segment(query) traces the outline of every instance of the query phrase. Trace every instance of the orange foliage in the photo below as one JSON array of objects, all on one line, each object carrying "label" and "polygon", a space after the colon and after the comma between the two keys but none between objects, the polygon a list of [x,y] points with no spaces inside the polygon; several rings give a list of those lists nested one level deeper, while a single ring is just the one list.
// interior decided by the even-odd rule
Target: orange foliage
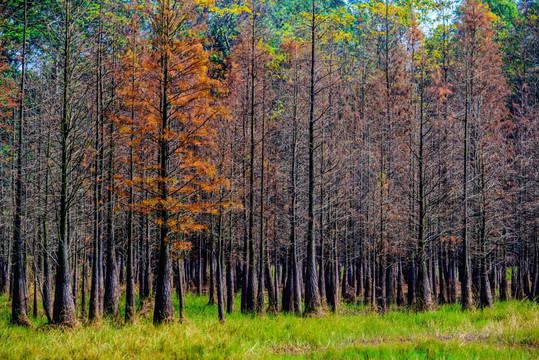
[{"label": "orange foliage", "polygon": [[[209,160],[214,150],[216,120],[225,111],[220,101],[225,89],[219,81],[210,77],[210,53],[203,48],[202,41],[196,34],[200,28],[196,23],[196,4],[191,1],[179,2],[172,9],[167,2],[159,2],[155,7],[148,3],[146,9],[152,28],[151,35],[133,45],[133,49],[123,56],[121,73],[124,77],[119,92],[123,102],[123,108],[117,122],[122,134],[131,140],[123,142],[122,146],[133,147],[137,174],[132,181],[123,182],[124,186],[133,187],[140,193],[147,193],[147,199],[140,198],[134,205],[135,210],[151,215],[155,224],[161,227],[165,226],[168,233],[187,233],[202,230],[203,226],[196,221],[196,215],[202,213],[215,213],[217,204],[204,200],[210,198],[208,194],[216,191],[223,180],[218,178],[215,170]],[[177,242],[175,246],[186,250],[185,243]]]}]

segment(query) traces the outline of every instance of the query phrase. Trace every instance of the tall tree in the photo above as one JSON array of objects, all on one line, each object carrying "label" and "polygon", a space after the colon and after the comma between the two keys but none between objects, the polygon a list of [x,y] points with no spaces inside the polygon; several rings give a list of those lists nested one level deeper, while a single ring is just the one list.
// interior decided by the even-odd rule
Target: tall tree
[{"label": "tall tree", "polygon": [[310,34],[310,50],[309,93],[309,111],[308,134],[309,138],[308,143],[308,177],[308,187],[307,242],[306,277],[305,282],[305,313],[316,313],[321,306],[316,267],[315,244],[314,209],[315,181],[315,125],[316,121],[315,114],[315,108],[316,92],[315,88],[316,78],[316,38],[319,16],[317,12],[316,1],[312,0],[312,8],[310,16],[309,30]]},{"label": "tall tree", "polygon": [[12,316],[11,323],[18,325],[30,325],[29,320],[27,318],[27,294],[25,274],[23,259],[23,240],[22,217],[23,175],[22,171],[23,167],[24,138],[25,100],[26,60],[27,52],[27,1],[25,0],[23,6],[24,10],[21,61],[21,77],[18,98],[18,123],[17,158],[15,188],[15,200],[13,226],[13,279],[12,302]]},{"label": "tall tree", "polygon": [[173,320],[173,307],[171,293],[170,257],[171,246],[181,247],[186,245],[179,241],[176,234],[203,230],[196,220],[194,214],[215,211],[213,204],[205,199],[204,193],[216,191],[215,172],[209,161],[213,132],[211,125],[220,110],[216,95],[220,86],[218,82],[210,78],[208,71],[210,65],[209,54],[203,48],[201,39],[197,37],[196,3],[188,1],[161,0],[154,6],[147,6],[151,27],[151,37],[147,41],[152,50],[141,55],[140,86],[136,89],[135,98],[136,110],[135,142],[142,144],[152,157],[150,165],[146,162],[138,165],[151,172],[151,176],[136,178],[132,186],[144,189],[151,197],[146,200],[137,201],[135,207],[152,218],[158,230],[159,255],[155,291],[154,324]]}]

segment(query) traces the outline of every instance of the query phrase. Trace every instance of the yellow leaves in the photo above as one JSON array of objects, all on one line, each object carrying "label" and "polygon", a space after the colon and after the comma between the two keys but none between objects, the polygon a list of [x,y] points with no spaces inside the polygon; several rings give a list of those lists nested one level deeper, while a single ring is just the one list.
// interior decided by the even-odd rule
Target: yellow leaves
[{"label": "yellow leaves", "polygon": [[[220,7],[212,5],[209,9],[213,14],[220,16],[224,16],[228,14],[235,15],[239,15],[247,13],[249,14],[252,12],[248,4],[233,4],[224,7]],[[198,1],[209,2],[208,0],[200,0]]]},{"label": "yellow leaves", "polygon": [[130,133],[131,131],[131,129],[127,126],[123,125],[125,126],[121,126],[119,130],[121,134],[122,133]]},{"label": "yellow leaves", "polygon": [[196,4],[200,7],[204,8],[208,8],[210,9],[214,7],[215,7],[215,0],[195,0]]},{"label": "yellow leaves", "polygon": [[355,5],[356,9],[359,11],[367,11],[371,15],[370,17],[374,19],[376,17],[381,18],[385,17],[387,9],[387,15],[392,21],[396,21],[402,23],[406,21],[409,17],[409,12],[405,8],[394,3],[385,3],[381,1],[370,1],[366,2],[361,2]]}]

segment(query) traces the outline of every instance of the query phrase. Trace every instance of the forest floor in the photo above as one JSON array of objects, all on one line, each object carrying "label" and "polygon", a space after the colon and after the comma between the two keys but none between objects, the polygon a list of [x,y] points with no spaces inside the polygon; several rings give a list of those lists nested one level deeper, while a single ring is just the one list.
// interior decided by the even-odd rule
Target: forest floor
[{"label": "forest floor", "polygon": [[426,314],[409,311],[392,311],[382,315],[373,314],[363,307],[344,306],[337,315],[304,318],[291,315],[242,315],[237,311],[227,316],[224,324],[218,323],[216,306],[207,306],[207,296],[186,295],[185,321],[156,327],[151,322],[151,316],[141,319],[129,325],[105,319],[98,325],[80,324],[78,328],[70,330],[59,329],[46,325],[43,318],[33,319],[36,328],[30,329],[9,326],[10,304],[6,296],[0,296],[0,359],[23,358],[58,359],[123,359],[142,358],[163,359],[174,358],[185,359],[208,358],[256,359],[261,358],[371,359],[389,358],[424,359],[440,358],[453,359],[539,359],[539,303],[513,301],[496,303],[493,308],[462,313],[458,305],[447,305]]}]

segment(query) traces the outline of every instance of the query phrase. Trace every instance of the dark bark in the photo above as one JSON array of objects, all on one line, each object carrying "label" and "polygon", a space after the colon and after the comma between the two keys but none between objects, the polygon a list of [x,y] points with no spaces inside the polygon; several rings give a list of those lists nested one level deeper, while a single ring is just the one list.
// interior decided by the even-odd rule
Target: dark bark
[{"label": "dark bark", "polygon": [[212,222],[209,240],[209,250],[206,255],[209,265],[209,287],[208,296],[209,298],[208,305],[214,305],[216,301],[216,286],[215,282],[216,278],[215,273],[216,273],[215,264],[214,248],[213,235],[213,220]]},{"label": "dark bark", "polygon": [[408,270],[408,283],[407,281],[408,286],[407,301],[410,306],[414,305],[416,302],[416,288],[417,280],[415,268],[412,264]]},{"label": "dark bark", "polygon": [[402,306],[406,305],[406,299],[404,291],[404,278],[402,268],[402,262],[403,261],[399,260],[397,272],[397,295],[396,302],[398,306]]},{"label": "dark bark", "polygon": [[[487,267],[486,239],[486,222],[485,205],[483,202],[481,213],[480,238],[481,253],[480,256],[480,299],[480,308],[489,307],[493,306],[493,301],[489,278],[489,273]],[[481,175],[482,180],[482,184],[484,187],[483,176],[483,172]]]},{"label": "dark bark", "polygon": [[254,241],[254,176],[255,144],[255,81],[256,77],[255,72],[255,45],[255,15],[253,15],[252,22],[251,47],[250,89],[250,155],[249,178],[249,206],[248,229],[248,258],[247,271],[246,306],[245,311],[250,312],[254,312],[256,305],[256,275]]},{"label": "dark bark", "polygon": [[[43,306],[48,322],[52,324],[52,278],[50,264],[50,259],[49,254],[47,251],[49,245],[48,240],[47,223],[46,225],[45,215],[42,216],[43,236],[43,275],[42,296],[42,300]],[[46,185],[48,181],[48,176],[46,174]],[[47,196],[44,203],[47,204]]]},{"label": "dark bark", "polygon": [[119,313],[119,288],[117,259],[113,225],[113,213],[114,195],[113,191],[114,187],[113,152],[114,151],[113,142],[113,124],[111,121],[109,129],[109,157],[108,162],[107,207],[106,232],[107,245],[106,274],[104,294],[104,314],[117,317]]},{"label": "dark bark", "polygon": [[151,290],[151,284],[153,283],[152,278],[152,259],[153,255],[151,250],[150,237],[149,221],[148,217],[145,217],[145,229],[144,233],[145,243],[145,253],[144,258],[145,256],[144,281],[143,290],[144,290],[142,299],[146,299],[150,296]]},{"label": "dark bark", "polygon": [[173,313],[174,311],[172,301],[171,281],[170,274],[170,261],[169,246],[167,238],[167,230],[165,226],[162,226],[160,230],[160,238],[159,259],[157,269],[157,277],[153,321],[156,324],[172,321],[174,316]]},{"label": "dark bark", "polygon": [[[169,89],[169,56],[168,51],[164,45],[161,51],[161,61],[160,59],[162,82],[161,89],[161,118],[159,144],[159,178],[162,179],[158,182],[159,190],[159,198],[166,203],[161,204],[158,215],[160,221],[159,230],[159,258],[157,268],[157,279],[155,289],[155,302],[153,320],[154,324],[172,321],[174,317],[174,311],[172,301],[170,266],[170,246],[168,237],[169,233],[169,213],[166,204],[169,194],[168,182],[163,179],[167,179],[169,175],[169,142],[164,135],[169,131],[169,108],[170,102],[168,93]],[[161,9],[161,20],[165,22],[165,10]]]},{"label": "dark bark", "polygon": [[[134,238],[134,231],[133,227],[134,217],[133,207],[134,201],[134,195],[133,186],[129,186],[129,198],[127,224],[127,258],[126,281],[126,297],[125,320],[129,321],[135,316],[135,288],[134,279],[135,275],[134,268],[134,250],[133,246]],[[129,155],[129,177],[131,183],[133,181],[134,169],[133,148],[131,145]],[[131,119],[134,119],[134,109],[132,105],[131,110]],[[132,89],[134,89],[134,77],[132,80]],[[135,59],[133,55],[133,68],[135,65]],[[131,135],[131,141],[133,141],[134,135]]]},{"label": "dark bark", "polygon": [[196,273],[197,279],[196,283],[197,289],[197,293],[199,296],[202,295],[203,278],[202,273],[203,273],[202,266],[203,268],[202,249],[202,232],[199,232],[198,236],[197,257],[197,266]]},{"label": "dark bark", "polygon": [[102,283],[100,267],[101,267],[100,255],[101,229],[101,189],[100,173],[101,157],[101,126],[103,122],[102,82],[101,69],[102,20],[102,14],[103,0],[100,1],[97,47],[96,66],[96,104],[95,137],[95,147],[96,155],[94,160],[93,179],[93,241],[91,278],[90,292],[89,319],[93,321],[97,320],[101,315],[101,283]]},{"label": "dark bark", "polygon": [[183,261],[178,264],[178,289],[179,309],[179,317],[181,321],[184,317],[184,306],[185,308],[184,301],[184,280],[183,282],[185,272],[184,269],[185,262]]},{"label": "dark bark", "polygon": [[26,63],[26,44],[27,22],[27,1],[24,1],[24,14],[23,37],[21,64],[21,77],[19,93],[19,105],[17,153],[17,160],[15,180],[15,198],[13,214],[13,258],[12,262],[13,274],[12,278],[13,284],[11,297],[12,301],[11,324],[26,326],[30,324],[28,318],[27,307],[26,281],[25,277],[23,260],[22,207],[22,168],[24,132],[24,115]]},{"label": "dark bark", "polygon": [[464,310],[473,308],[473,302],[471,284],[472,280],[471,278],[470,263],[468,231],[467,232],[468,222],[468,161],[469,123],[468,115],[469,117],[470,98],[472,91],[472,85],[468,83],[470,76],[468,66],[466,69],[466,91],[465,98],[464,121],[463,125],[464,127],[463,154],[462,203],[462,260],[461,299],[462,310]]},{"label": "dark bark", "polygon": [[418,280],[417,284],[418,288],[418,305],[420,309],[424,311],[432,308],[433,302],[426,259],[425,231],[426,205],[424,163],[425,159],[424,154],[424,121],[423,117],[424,105],[424,68],[421,72],[420,97],[419,137],[419,145],[417,161],[418,161],[418,233],[417,237],[418,241]]},{"label": "dark bark", "polygon": [[312,9],[310,29],[311,33],[310,85],[309,135],[309,162],[308,166],[309,170],[308,193],[307,255],[306,264],[305,289],[305,313],[309,314],[318,312],[320,307],[320,298],[317,275],[316,266],[314,226],[314,203],[315,181],[315,168],[314,159],[315,147],[314,143],[315,137],[315,131],[314,127],[315,123],[314,111],[315,103],[315,66],[316,54],[315,50],[316,16],[316,9],[315,0],[312,0]]},{"label": "dark bark", "polygon": [[63,103],[61,129],[60,182],[59,207],[59,222],[56,279],[55,295],[53,307],[53,322],[58,325],[71,327],[76,325],[76,321],[74,301],[72,295],[72,290],[69,266],[69,241],[67,229],[69,206],[69,198],[68,194],[69,184],[69,173],[70,153],[68,148],[71,126],[70,122],[69,103],[69,99],[71,71],[71,61],[70,44],[71,40],[70,25],[71,23],[70,2],[66,0],[65,7],[65,22],[63,58]]},{"label": "dark bark", "polygon": [[232,241],[232,210],[229,214],[228,249],[228,254],[226,264],[226,288],[227,294],[226,309],[227,313],[232,313],[234,310],[234,284],[235,286],[234,278],[234,274],[233,270],[234,268],[232,258],[233,258]]},{"label": "dark bark", "polygon": [[258,283],[257,306],[257,312],[261,314],[264,310],[265,304],[265,270],[266,266],[265,255],[265,245],[264,220],[265,222],[264,213],[264,189],[265,151],[265,96],[266,92],[265,85],[265,76],[262,82],[262,108],[261,131],[261,136],[260,183],[260,193],[259,216],[260,225],[259,226],[259,256]]},{"label": "dark bark", "polygon": [[281,307],[283,312],[287,312],[292,313],[294,312],[293,291],[293,277],[291,267],[292,257],[291,253],[292,253],[291,245],[287,252],[289,254],[286,258],[286,263],[287,265],[285,270],[287,274],[284,284]]},{"label": "dark bark", "polygon": [[[223,220],[222,207],[220,207],[218,217],[218,226],[217,259],[217,269],[216,273],[217,287],[217,293],[218,313],[219,321],[224,323],[225,305],[224,293],[223,280]],[[220,201],[222,201],[222,194],[220,194]]]},{"label": "dark bark", "polygon": [[[82,270],[81,293],[81,299],[80,301],[81,315],[84,319],[85,318],[87,314],[86,303],[87,305],[87,251],[86,246],[84,246],[82,266]],[[76,303],[76,299],[75,297],[75,301]]]}]

